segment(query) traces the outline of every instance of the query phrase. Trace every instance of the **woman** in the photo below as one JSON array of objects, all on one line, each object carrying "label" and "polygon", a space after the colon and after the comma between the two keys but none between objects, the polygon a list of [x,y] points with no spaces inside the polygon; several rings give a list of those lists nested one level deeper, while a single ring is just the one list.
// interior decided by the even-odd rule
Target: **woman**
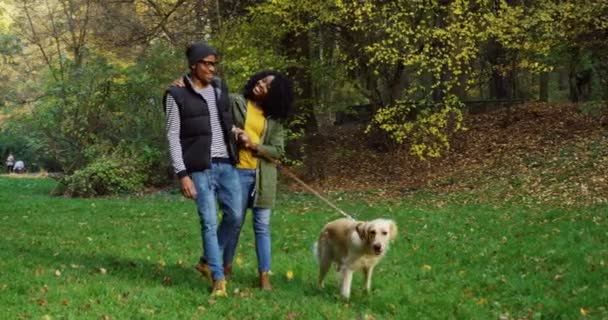
[{"label": "woman", "polygon": [[[271,285],[268,272],[271,268],[271,247],[270,224],[271,210],[275,203],[277,183],[277,169],[274,163],[266,157],[280,158],[284,151],[284,133],[283,124],[291,113],[293,100],[293,90],[291,81],[280,73],[273,71],[262,71],[252,76],[246,84],[241,95],[231,95],[231,105],[235,124],[239,129],[235,130],[241,147],[239,151],[239,162],[237,166],[243,194],[243,222],[247,208],[252,208],[256,253],[258,262],[259,280],[260,287],[265,290],[271,290]],[[230,272],[242,224],[237,227],[234,235],[219,235],[227,238],[224,250],[224,260],[225,268]]]},{"label": "woman", "polygon": [[14,166],[15,160],[13,155],[12,152],[9,152],[9,154],[7,158],[5,163],[7,168],[7,173],[13,173]]}]

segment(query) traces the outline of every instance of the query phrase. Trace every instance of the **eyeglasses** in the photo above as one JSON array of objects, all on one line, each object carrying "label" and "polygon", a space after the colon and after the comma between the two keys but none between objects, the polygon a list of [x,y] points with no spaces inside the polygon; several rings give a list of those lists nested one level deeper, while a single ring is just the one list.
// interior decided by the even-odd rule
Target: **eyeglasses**
[{"label": "eyeglasses", "polygon": [[204,65],[204,66],[208,68],[211,67],[215,67],[220,63],[216,61],[203,60],[199,60],[198,63],[200,63]]}]

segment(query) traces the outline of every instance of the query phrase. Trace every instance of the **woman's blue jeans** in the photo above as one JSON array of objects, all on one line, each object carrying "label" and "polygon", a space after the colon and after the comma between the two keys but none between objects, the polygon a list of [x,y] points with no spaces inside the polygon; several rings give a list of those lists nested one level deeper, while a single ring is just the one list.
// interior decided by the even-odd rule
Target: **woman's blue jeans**
[{"label": "woman's blue jeans", "polygon": [[[201,258],[205,259],[210,267],[213,280],[219,280],[224,279],[222,257],[221,253],[227,242],[235,233],[236,228],[242,225],[242,212],[241,187],[236,169],[232,164],[223,162],[212,162],[211,168],[200,172],[193,172],[192,177],[197,193],[196,202],[200,220],[203,251]],[[223,213],[221,222],[218,229],[217,202]]]},{"label": "woman's blue jeans", "polygon": [[256,175],[256,171],[251,169],[237,169],[240,181],[242,194],[242,218],[235,235],[231,241],[227,242],[224,252],[224,261],[227,265],[232,263],[238,243],[240,233],[246,212],[248,208],[252,208],[253,218],[253,226],[255,238],[255,245],[258,264],[258,270],[261,272],[266,272],[270,270],[271,266],[271,245],[270,224],[271,208],[264,208],[254,207],[253,202],[255,195]]}]

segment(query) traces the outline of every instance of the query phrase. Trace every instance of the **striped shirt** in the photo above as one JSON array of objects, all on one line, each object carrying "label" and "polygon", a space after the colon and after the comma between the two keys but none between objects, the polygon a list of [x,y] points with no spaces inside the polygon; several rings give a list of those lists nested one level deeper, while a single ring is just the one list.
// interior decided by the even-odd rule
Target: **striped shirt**
[{"label": "striped shirt", "polygon": [[[170,155],[175,174],[186,169],[183,159],[183,155],[180,140],[181,121],[179,112],[179,108],[174,98],[171,94],[167,94],[166,101],[166,130]],[[221,126],[217,108],[214,88],[211,84],[203,88],[195,88],[189,77],[188,80],[197,93],[206,101],[209,109],[210,123],[212,135],[211,154],[211,158],[229,158],[226,144]]]}]

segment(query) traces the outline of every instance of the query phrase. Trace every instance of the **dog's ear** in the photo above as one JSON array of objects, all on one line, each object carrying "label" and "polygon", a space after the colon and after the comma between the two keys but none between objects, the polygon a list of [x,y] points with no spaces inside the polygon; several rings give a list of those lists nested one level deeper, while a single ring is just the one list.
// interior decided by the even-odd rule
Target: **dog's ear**
[{"label": "dog's ear", "polygon": [[391,220],[390,223],[390,239],[392,240],[396,239],[396,238],[398,231],[397,226],[395,222]]},{"label": "dog's ear", "polygon": [[365,222],[360,222],[356,224],[355,229],[358,234],[360,239],[362,240],[366,240],[367,236],[367,227]]}]

